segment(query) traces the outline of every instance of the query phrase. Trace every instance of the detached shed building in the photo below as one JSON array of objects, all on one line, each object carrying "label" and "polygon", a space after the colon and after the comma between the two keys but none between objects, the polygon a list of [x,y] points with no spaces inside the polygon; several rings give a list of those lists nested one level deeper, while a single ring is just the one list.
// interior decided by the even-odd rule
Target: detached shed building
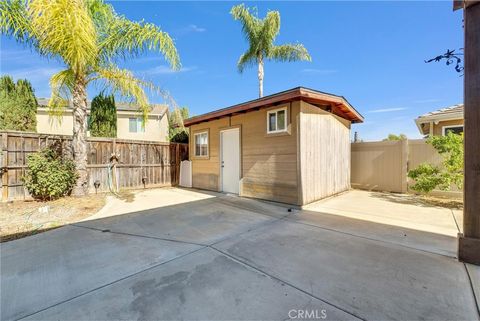
[{"label": "detached shed building", "polygon": [[192,186],[196,188],[233,193],[243,196],[299,205],[303,205],[341,192],[350,188],[350,123],[362,122],[363,118],[343,97],[301,87],[282,92],[187,119],[184,124],[190,131],[190,159],[192,163]]}]

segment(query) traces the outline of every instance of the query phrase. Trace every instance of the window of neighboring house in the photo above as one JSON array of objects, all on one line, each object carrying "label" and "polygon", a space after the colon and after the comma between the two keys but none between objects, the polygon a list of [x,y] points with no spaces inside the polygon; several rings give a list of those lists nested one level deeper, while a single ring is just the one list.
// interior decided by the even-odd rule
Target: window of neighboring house
[{"label": "window of neighboring house", "polygon": [[141,133],[145,132],[145,128],[142,125],[142,118],[138,117],[136,118],[129,118],[129,132],[133,133],[137,133],[137,132]]},{"label": "window of neighboring house", "polygon": [[195,152],[194,156],[208,156],[208,132],[200,132],[202,133],[198,133],[194,134]]},{"label": "window of neighboring house", "polygon": [[464,129],[463,125],[455,125],[453,126],[443,126],[442,129],[442,135],[444,136],[451,132],[455,134],[459,134],[463,133]]},{"label": "window of neighboring house", "polygon": [[279,109],[273,110],[267,112],[267,133],[274,133],[285,132],[287,129],[287,107]]}]

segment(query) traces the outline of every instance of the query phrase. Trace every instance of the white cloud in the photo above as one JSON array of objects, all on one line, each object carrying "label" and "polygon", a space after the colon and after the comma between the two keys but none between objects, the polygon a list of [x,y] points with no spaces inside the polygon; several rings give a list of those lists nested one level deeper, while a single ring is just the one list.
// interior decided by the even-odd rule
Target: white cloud
[{"label": "white cloud", "polygon": [[192,71],[197,69],[198,68],[194,66],[190,67],[183,67],[179,70],[178,71],[174,70],[168,66],[166,65],[160,65],[158,66],[145,71],[147,75],[162,75],[183,73]]},{"label": "white cloud", "polygon": [[187,26],[177,30],[177,34],[182,35],[188,34],[191,33],[202,33],[207,31],[207,29],[194,24],[191,24]]},{"label": "white cloud", "polygon": [[368,111],[368,113],[382,113],[393,112],[405,110],[408,108],[398,107],[400,108],[390,108],[376,109]]},{"label": "white cloud", "polygon": [[306,68],[302,70],[303,73],[318,74],[331,74],[339,72],[337,70],[329,69],[322,69],[310,68]]}]

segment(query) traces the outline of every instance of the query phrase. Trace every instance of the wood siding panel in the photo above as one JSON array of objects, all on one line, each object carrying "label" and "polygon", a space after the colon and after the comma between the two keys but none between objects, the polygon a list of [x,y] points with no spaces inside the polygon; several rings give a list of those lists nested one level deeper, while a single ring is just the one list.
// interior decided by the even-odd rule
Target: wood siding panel
[{"label": "wood siding panel", "polygon": [[[294,102],[234,116],[231,119],[231,125],[241,125],[242,157],[242,175],[240,187],[240,195],[286,203],[297,204],[298,200],[296,191],[298,187],[297,176],[297,127],[296,118],[300,109],[300,101]],[[287,107],[287,132],[282,134],[267,134],[267,111],[277,109]]]},{"label": "wood siding panel", "polygon": [[307,204],[318,200],[344,191],[350,189],[350,123],[316,107],[302,101],[301,111],[299,118],[299,155],[301,184],[299,191],[299,198],[301,201],[301,205]]},{"label": "wood siding panel", "polygon": [[[192,162],[192,187],[196,188],[216,191],[220,191],[220,143],[220,130],[225,127],[229,126],[229,119],[227,118],[217,120],[198,124],[190,127],[190,159]],[[207,158],[199,158],[194,156],[195,151],[194,138],[194,133],[203,132],[208,130],[209,150],[209,154]]]},{"label": "wood siding panel", "polygon": [[[241,162],[240,195],[244,196],[296,204],[297,200],[297,156],[296,121],[291,122],[299,114],[300,101],[289,104],[272,107],[193,125],[190,128],[191,141],[190,146],[190,158],[192,162],[192,187],[220,191],[220,130],[232,127],[240,128]],[[268,135],[266,126],[267,120],[267,110],[288,106],[288,115],[287,119],[288,133]],[[209,130],[209,158],[194,158],[194,150],[193,133]]]}]

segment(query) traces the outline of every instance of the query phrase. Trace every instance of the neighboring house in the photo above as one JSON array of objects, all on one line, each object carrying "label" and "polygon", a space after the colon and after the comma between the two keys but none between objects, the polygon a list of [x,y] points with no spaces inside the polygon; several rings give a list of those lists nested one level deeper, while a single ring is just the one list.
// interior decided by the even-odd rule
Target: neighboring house
[{"label": "neighboring house", "polygon": [[[136,107],[129,104],[121,103],[116,103],[117,113],[117,138],[122,139],[168,142],[168,108],[164,105],[153,105],[144,128],[142,126],[141,114]],[[47,107],[48,103],[48,98],[38,98],[39,106],[37,110],[37,133],[64,135],[72,135],[73,129],[73,116],[71,107],[65,108],[62,118],[53,117],[49,115]],[[86,105],[90,110],[90,101]]]},{"label": "neighboring house", "polygon": [[190,118],[184,121],[190,132],[190,159],[192,163],[192,185],[196,188],[233,193],[242,196],[264,199],[298,205],[303,205],[350,189],[350,126],[352,122],[363,122],[363,118],[343,97],[300,87],[293,89]]},{"label": "neighboring house", "polygon": [[450,131],[456,133],[463,133],[464,123],[464,119],[463,115],[464,109],[463,103],[449,107],[430,112],[418,117],[415,122],[421,134],[429,136],[432,135],[439,136],[444,135]]}]

